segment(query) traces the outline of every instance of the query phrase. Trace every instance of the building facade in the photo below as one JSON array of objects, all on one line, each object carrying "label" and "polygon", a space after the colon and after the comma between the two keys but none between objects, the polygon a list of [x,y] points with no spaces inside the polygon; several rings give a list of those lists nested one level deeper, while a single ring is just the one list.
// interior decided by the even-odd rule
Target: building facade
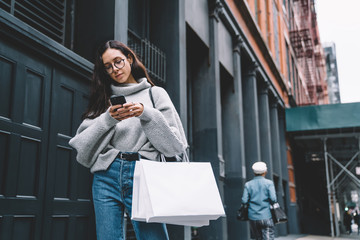
[{"label": "building facade", "polygon": [[293,95],[298,106],[311,105],[329,104],[328,97],[326,79],[326,71],[323,48],[322,47],[317,22],[315,4],[315,0],[295,0],[286,2],[289,7],[288,16],[291,20],[287,25],[289,33],[289,39],[290,41],[287,46],[291,45],[291,59],[290,64],[292,67],[287,72],[293,76],[287,76],[291,83]]},{"label": "building facade", "polygon": [[[211,162],[226,211],[226,217],[211,222],[210,226],[197,229],[177,226],[168,226],[171,239],[250,239],[249,224],[236,219],[244,184],[253,177],[250,165],[259,160],[266,162],[269,168],[267,177],[274,180],[279,203],[287,212],[289,221],[276,227],[278,236],[301,232],[300,228],[291,145],[287,138],[285,126],[285,108],[300,105],[326,103],[327,93],[322,84],[322,73],[316,66],[316,51],[320,43],[313,40],[313,52],[299,48],[297,41],[309,42],[303,33],[295,42],[292,38],[300,36],[296,33],[304,28],[302,20],[296,20],[295,15],[302,11],[306,14],[305,7],[311,9],[313,1],[269,0],[196,0],[110,0],[106,1],[84,0],[34,1],[0,0],[0,93],[2,100],[0,112],[0,239],[95,239],[94,219],[91,200],[91,176],[88,170],[75,163],[76,153],[67,145],[80,123],[82,114],[87,104],[95,50],[99,44],[108,39],[116,39],[126,43],[133,48],[146,65],[153,80],[168,91],[181,117],[190,145],[190,160]],[[131,228],[129,224],[128,239],[131,239]]]},{"label": "building facade", "polygon": [[327,73],[327,83],[328,87],[329,103],[334,104],[341,103],[340,89],[339,82],[337,65],[336,48],[335,44],[333,43],[324,43],[323,45],[325,56],[326,65]]}]

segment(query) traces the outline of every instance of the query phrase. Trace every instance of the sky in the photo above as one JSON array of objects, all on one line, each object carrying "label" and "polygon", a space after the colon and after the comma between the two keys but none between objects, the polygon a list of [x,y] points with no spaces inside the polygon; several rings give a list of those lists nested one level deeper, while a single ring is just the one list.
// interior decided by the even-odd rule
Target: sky
[{"label": "sky", "polygon": [[343,103],[354,102],[360,102],[360,19],[359,11],[360,7],[360,0],[315,0],[315,6],[317,14],[317,18],[321,42],[335,42],[337,60],[341,102]]}]

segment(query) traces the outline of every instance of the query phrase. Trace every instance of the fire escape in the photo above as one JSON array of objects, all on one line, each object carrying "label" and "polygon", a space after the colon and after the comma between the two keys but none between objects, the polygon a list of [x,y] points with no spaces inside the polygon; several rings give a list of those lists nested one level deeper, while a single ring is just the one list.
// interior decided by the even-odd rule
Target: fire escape
[{"label": "fire escape", "polygon": [[324,96],[327,96],[326,91],[326,84],[325,79],[321,70],[324,66],[323,54],[321,45],[319,41],[319,36],[317,28],[315,8],[314,5],[314,0],[294,0],[294,3],[298,6],[300,17],[299,25],[292,31],[290,31],[290,41],[296,57],[302,64],[302,67],[306,83],[308,96],[308,100],[299,104],[301,105],[315,105],[324,103]]}]

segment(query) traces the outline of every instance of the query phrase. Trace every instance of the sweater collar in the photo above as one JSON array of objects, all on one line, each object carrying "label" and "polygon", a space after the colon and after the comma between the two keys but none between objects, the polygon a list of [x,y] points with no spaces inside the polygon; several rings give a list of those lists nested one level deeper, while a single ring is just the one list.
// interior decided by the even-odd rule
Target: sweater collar
[{"label": "sweater collar", "polygon": [[122,95],[127,96],[135,93],[148,88],[151,87],[150,83],[148,82],[146,78],[141,78],[137,80],[137,83],[131,83],[119,84],[117,85],[111,84],[112,95]]}]

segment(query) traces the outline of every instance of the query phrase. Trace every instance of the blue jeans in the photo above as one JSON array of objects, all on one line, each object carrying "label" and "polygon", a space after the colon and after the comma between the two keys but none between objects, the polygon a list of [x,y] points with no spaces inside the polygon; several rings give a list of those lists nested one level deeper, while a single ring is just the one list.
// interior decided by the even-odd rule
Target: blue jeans
[{"label": "blue jeans", "polygon": [[251,233],[256,240],[274,240],[275,238],[275,229],[274,224],[272,219],[270,218],[271,219],[257,220],[250,220]]},{"label": "blue jeans", "polygon": [[[93,193],[93,198],[96,221],[96,231],[98,240],[120,240],[124,239],[124,211],[131,218],[132,199],[133,181],[133,177],[135,165],[135,161],[129,161],[118,158],[117,157],[107,170],[94,173],[93,183],[92,187]],[[169,238],[165,224],[157,223],[148,223],[136,221],[132,221],[137,240],[168,240]]]}]

